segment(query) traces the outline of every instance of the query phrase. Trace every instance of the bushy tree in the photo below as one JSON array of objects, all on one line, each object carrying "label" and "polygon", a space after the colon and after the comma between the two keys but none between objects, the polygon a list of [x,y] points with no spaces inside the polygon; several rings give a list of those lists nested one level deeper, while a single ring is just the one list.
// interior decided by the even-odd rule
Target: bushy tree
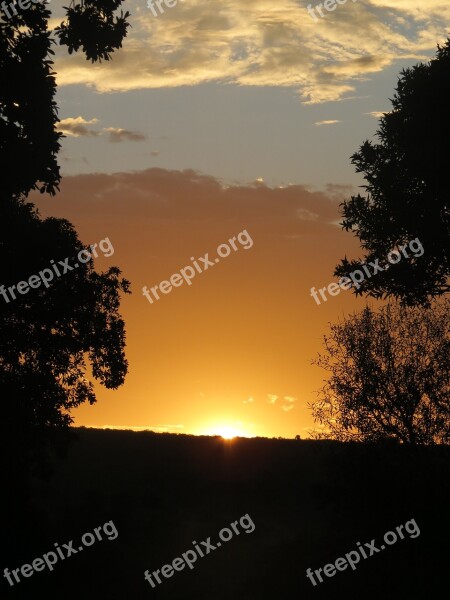
[{"label": "bushy tree", "polygon": [[[127,370],[124,323],[119,314],[120,292],[128,292],[128,282],[120,277],[119,268],[112,267],[104,273],[96,273],[92,261],[76,264],[76,257],[81,250],[90,250],[80,242],[72,225],[63,219],[48,218],[43,221],[28,202],[6,201],[0,203],[0,218],[7,226],[2,235],[1,257],[0,336],[0,395],[3,401],[1,427],[2,440],[27,462],[44,454],[48,439],[55,439],[72,421],[69,411],[84,402],[95,403],[94,385],[89,380],[89,369],[93,377],[108,388],[116,388],[123,383]],[[56,264],[68,257],[72,269],[67,274],[59,264],[60,276],[53,279],[47,287],[43,284],[23,295],[13,290],[14,298],[7,288],[27,279],[45,269],[52,271],[52,264]]]},{"label": "bushy tree", "polygon": [[[57,130],[58,110],[55,100],[56,82],[52,59],[56,40],[71,53],[81,50],[91,62],[108,60],[114,50],[120,48],[127,31],[129,13],[116,13],[124,0],[81,0],[66,7],[66,18],[52,35],[47,24],[51,15],[45,2],[32,3],[27,10],[16,5],[17,11],[0,22],[0,163],[3,175],[0,190],[0,285],[8,288],[50,266],[50,262],[73,258],[84,248],[72,225],[64,219],[41,219],[33,204],[27,201],[28,194],[35,189],[54,195],[58,189],[60,174],[57,158],[61,135]],[[120,294],[128,291],[129,285],[116,266],[103,273],[95,272],[93,262],[88,262],[58,278],[48,287],[42,286],[8,301],[0,295],[0,396],[3,402],[0,435],[11,480],[22,470],[26,471],[30,461],[45,454],[45,447],[72,422],[69,411],[84,401],[93,403],[96,395],[88,373],[108,388],[116,388],[123,382],[127,369],[124,323],[119,314]]]},{"label": "bushy tree", "polygon": [[[354,290],[356,294],[365,294],[378,298],[392,296],[408,304],[427,304],[430,299],[450,291],[450,204],[446,172],[450,158],[450,113],[448,109],[448,100],[450,96],[450,39],[443,46],[438,48],[436,57],[427,64],[420,64],[402,71],[392,103],[392,110],[382,116],[377,134],[380,143],[366,141],[351,158],[357,172],[364,174],[366,195],[357,195],[342,204],[343,228],[358,237],[365,254],[363,260],[370,263],[379,258],[380,264],[386,263],[387,254],[417,237],[426,251],[420,258],[403,258],[395,265],[371,278],[366,278],[359,289]],[[350,260],[345,257],[334,271],[341,278],[360,266],[360,261]]]},{"label": "bushy tree", "polygon": [[433,301],[429,308],[403,306],[395,301],[377,310],[367,307],[361,312],[332,325],[330,334],[324,337],[325,352],[313,362],[330,373],[330,378],[319,393],[318,400],[311,405],[314,420],[324,427],[324,436],[344,441],[373,441],[390,438],[409,444],[427,444],[450,443],[450,325],[449,320],[450,300]]},{"label": "bushy tree", "polygon": [[[61,135],[57,130],[58,110],[55,102],[56,84],[52,58],[56,41],[47,27],[51,14],[45,2],[39,2],[24,10],[18,9],[16,14],[0,23],[0,164],[4,174],[0,191],[0,200],[4,197],[26,195],[34,188],[54,195],[60,181],[60,173],[57,161]],[[61,45],[67,46],[69,53],[77,52],[81,48],[87,59],[93,62],[109,59],[112,52],[120,47],[127,32],[129,12],[115,14],[124,0],[81,0],[81,2],[72,2],[66,10],[66,20],[55,30],[56,38]]]}]

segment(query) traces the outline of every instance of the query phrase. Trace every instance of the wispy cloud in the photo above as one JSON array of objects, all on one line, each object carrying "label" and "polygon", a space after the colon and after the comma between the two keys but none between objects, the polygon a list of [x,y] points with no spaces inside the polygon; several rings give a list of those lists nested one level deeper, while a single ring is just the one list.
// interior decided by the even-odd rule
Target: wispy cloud
[{"label": "wispy cloud", "polygon": [[335,124],[343,122],[339,120],[322,120],[324,121],[320,121],[313,123],[317,126],[330,125]]},{"label": "wispy cloud", "polygon": [[268,399],[268,403],[271,404],[275,404],[278,398],[278,396],[273,394],[269,394],[267,395]]},{"label": "wispy cloud", "polygon": [[89,126],[96,124],[99,120],[95,118],[90,120],[85,119],[81,116],[74,118],[67,118],[60,121],[57,126],[59,131],[70,137],[91,137],[100,135],[100,132],[95,130],[90,129]]},{"label": "wispy cloud", "polygon": [[294,407],[293,403],[288,405],[283,405],[282,408],[283,411],[287,412],[293,409]]},{"label": "wispy cloud", "polygon": [[70,137],[97,137],[103,134],[108,135],[108,141],[114,143],[119,143],[125,141],[144,141],[147,137],[147,136],[138,132],[128,130],[120,128],[109,127],[98,130],[91,129],[90,126],[97,124],[100,121],[96,118],[88,120],[81,116],[76,117],[71,117],[61,120],[58,124],[58,130]]},{"label": "wispy cloud", "polygon": [[372,112],[363,113],[377,119],[382,117],[384,114],[384,112],[378,111],[370,111]]},{"label": "wispy cloud", "polygon": [[318,219],[319,218],[319,214],[306,209],[300,208],[297,211],[297,215],[299,219],[309,221],[314,221]]},{"label": "wispy cloud", "polygon": [[145,135],[140,133],[120,128],[109,127],[102,130],[108,134],[108,141],[114,143],[119,143],[125,141],[143,141],[147,138]]},{"label": "wispy cloud", "polygon": [[182,2],[159,18],[154,18],[139,0],[129,0],[133,26],[123,48],[107,66],[88,64],[82,55],[68,56],[62,52],[58,53],[56,66],[59,84],[86,84],[102,92],[199,85],[215,81],[250,86],[288,86],[296,89],[304,102],[317,103],[342,100],[355,95],[358,83],[394,64],[398,60],[420,61],[434,54],[437,42],[444,42],[450,19],[450,4],[441,0],[427,0],[425,12],[423,0],[367,0],[341,5],[338,10],[315,23],[307,14],[305,3],[283,0],[272,2],[265,0],[192,0]]}]

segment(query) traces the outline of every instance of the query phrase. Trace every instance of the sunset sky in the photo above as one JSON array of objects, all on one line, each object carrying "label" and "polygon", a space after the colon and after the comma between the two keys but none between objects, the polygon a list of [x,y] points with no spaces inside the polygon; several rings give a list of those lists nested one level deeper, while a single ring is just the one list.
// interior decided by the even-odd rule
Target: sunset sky
[{"label": "sunset sky", "polygon": [[[55,199],[34,196],[42,215],[69,219],[87,245],[108,237],[114,248],[114,256],[95,260],[98,270],[117,264],[132,284],[132,295],[124,298],[121,311],[127,326],[127,357],[131,368],[125,384],[116,392],[97,387],[98,404],[75,410],[75,425],[146,428],[184,433],[220,433],[226,429],[245,435],[305,437],[313,425],[308,407],[326,374],[311,364],[329,324],[365,304],[346,291],[318,306],[310,295],[311,287],[324,287],[333,281],[332,271],[340,258],[361,256],[356,239],[339,228],[339,203],[364,182],[355,174],[349,158],[365,139],[373,137],[380,112],[388,110],[400,70],[431,58],[448,33],[450,6],[447,0],[350,0],[316,22],[308,15],[306,1],[274,0],[184,0],[155,18],[143,0],[126,0],[132,26],[122,50],[114,54],[112,62],[96,65],[58,50],[55,68],[58,74],[61,129],[66,134],[60,159],[64,176],[60,194]],[[142,294],[142,287],[158,284],[206,253],[215,258],[217,247],[246,229],[254,246],[238,250],[152,304]],[[53,26],[60,22],[62,0],[52,0]]]}]

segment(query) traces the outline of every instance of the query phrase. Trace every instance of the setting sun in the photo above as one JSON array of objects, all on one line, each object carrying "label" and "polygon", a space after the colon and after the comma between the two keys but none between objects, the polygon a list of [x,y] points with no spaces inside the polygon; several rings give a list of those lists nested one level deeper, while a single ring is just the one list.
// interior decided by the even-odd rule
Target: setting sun
[{"label": "setting sun", "polygon": [[222,427],[217,430],[217,434],[224,438],[225,439],[232,439],[238,436],[239,436],[239,432],[235,429],[228,427]]},{"label": "setting sun", "polygon": [[216,435],[220,436],[225,439],[230,440],[236,437],[249,437],[246,433],[239,429],[234,427],[223,425],[213,426],[209,427],[207,431],[205,431],[205,435],[212,435],[212,436]]}]

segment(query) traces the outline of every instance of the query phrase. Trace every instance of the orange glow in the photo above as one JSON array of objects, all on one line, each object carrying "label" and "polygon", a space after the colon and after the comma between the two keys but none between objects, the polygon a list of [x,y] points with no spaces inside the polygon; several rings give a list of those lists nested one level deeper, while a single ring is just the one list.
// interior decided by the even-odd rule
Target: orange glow
[{"label": "orange glow", "polygon": [[[116,264],[132,283],[132,295],[124,296],[120,311],[126,323],[126,354],[131,368],[124,385],[113,391],[96,384],[97,404],[83,404],[72,412],[76,425],[120,427],[200,435],[220,435],[224,439],[258,436],[306,437],[315,426],[307,403],[316,400],[315,390],[323,386],[324,373],[310,362],[321,348],[323,334],[341,314],[365,304],[347,291],[318,305],[309,292],[314,285],[317,290],[333,281],[332,269],[342,255],[358,252],[356,241],[334,224],[339,218],[338,203],[342,198],[335,198],[294,185],[286,188],[270,188],[263,185],[222,188],[219,181],[192,173],[150,169],[140,173],[66,176],[58,198],[36,198],[42,215],[62,216],[72,222],[86,245],[108,237],[115,250],[110,258],[99,255],[94,264],[100,272]],[[195,277],[191,285],[184,284],[152,304],[143,296],[142,285],[154,286],[207,252],[212,262],[219,246],[246,228],[255,245],[247,250],[237,242],[237,250]]]}]

